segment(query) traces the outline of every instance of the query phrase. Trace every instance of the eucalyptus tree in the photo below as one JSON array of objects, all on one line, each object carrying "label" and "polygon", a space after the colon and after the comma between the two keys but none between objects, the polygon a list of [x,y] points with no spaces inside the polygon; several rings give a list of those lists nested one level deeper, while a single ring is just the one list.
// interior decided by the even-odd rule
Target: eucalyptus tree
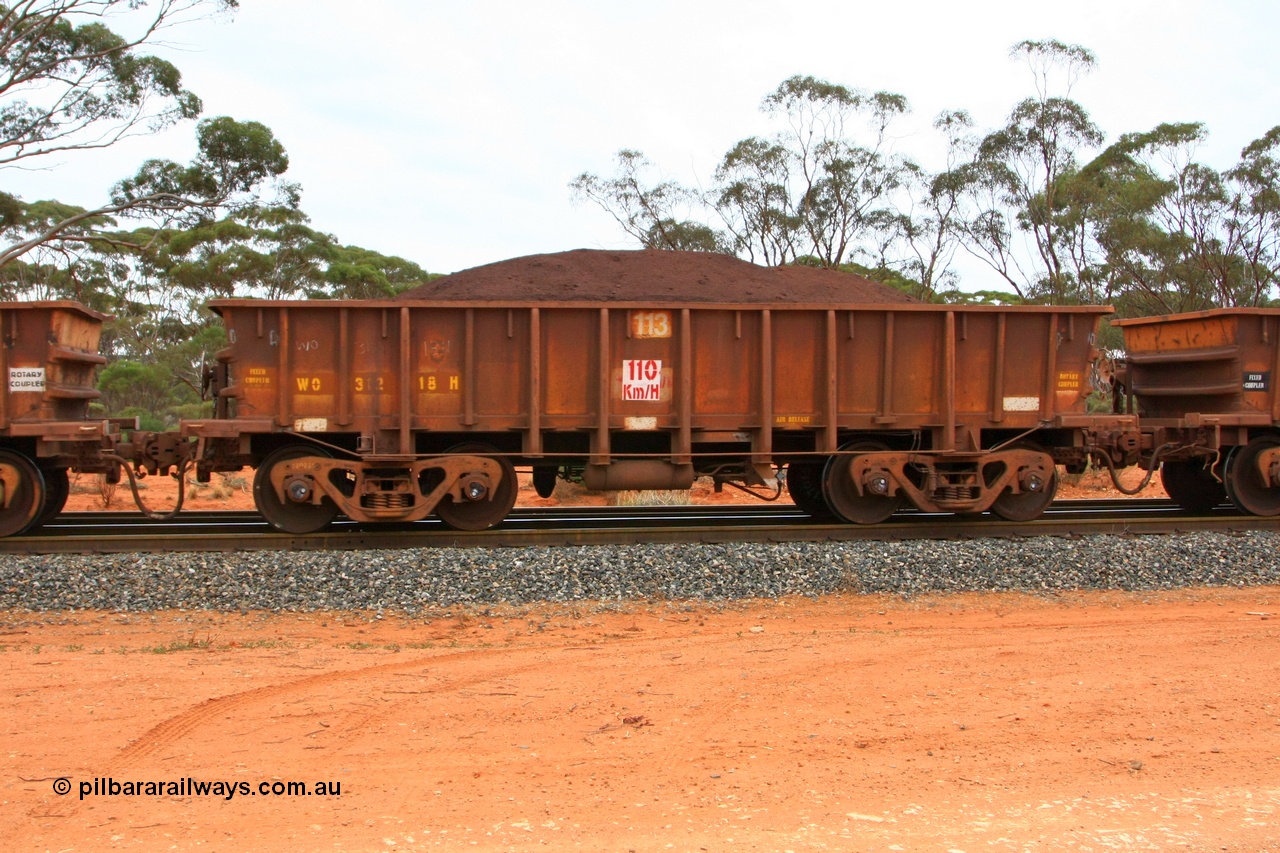
[{"label": "eucalyptus tree", "polygon": [[308,294],[313,297],[366,299],[392,297],[440,275],[429,273],[416,263],[398,256],[388,256],[362,247],[335,245],[329,250],[322,287]]},{"label": "eucalyptus tree", "polygon": [[[1095,56],[1085,48],[1052,40],[1019,42],[1010,50],[1010,57],[1027,61],[1035,82],[1036,94],[1016,104],[1004,125],[980,139],[973,161],[963,170],[970,210],[965,228],[966,248],[989,265],[1018,295],[1055,302],[1089,301],[1090,294],[1082,289],[1081,255],[1073,249],[1080,245],[1081,223],[1067,212],[1066,184],[1078,169],[1082,156],[1101,145],[1104,135],[1083,107],[1069,96],[1074,84],[1097,64]],[[1063,94],[1053,94],[1061,85]]]},{"label": "eucalyptus tree", "polygon": [[763,99],[761,110],[786,126],[770,140],[752,136],[735,144],[725,156],[715,174],[714,204],[734,238],[735,250],[751,259],[773,264],[787,263],[803,255],[815,257],[826,267],[836,268],[860,253],[869,253],[896,226],[892,198],[907,178],[913,164],[890,151],[889,130],[894,120],[910,109],[906,97],[885,91],[871,93],[808,76],[789,77]]},{"label": "eucalyptus tree", "polygon": [[808,250],[803,238],[803,223],[793,188],[792,154],[783,144],[754,137],[739,141],[725,155],[715,173],[714,205],[731,236],[734,253],[752,262],[774,266],[794,261]]},{"label": "eucalyptus tree", "polygon": [[1097,249],[1099,275],[1123,313],[1137,315],[1199,310],[1215,307],[1263,305],[1275,300],[1280,246],[1279,168],[1276,158],[1280,127],[1246,146],[1237,165],[1220,172],[1196,160],[1197,150],[1208,134],[1201,123],[1164,123],[1149,131],[1125,134],[1082,169],[1075,183],[1077,201]]},{"label": "eucalyptus tree", "polygon": [[574,200],[594,203],[615,219],[624,232],[648,249],[703,251],[721,251],[725,248],[722,238],[712,227],[684,216],[689,208],[700,207],[701,201],[698,192],[669,179],[654,180],[648,176],[656,167],[638,150],[624,149],[616,154],[616,173],[611,179],[584,172],[569,183]]},{"label": "eucalyptus tree", "polygon": [[1120,303],[1122,313],[1138,315],[1204,309],[1215,304],[1210,268],[1219,249],[1214,247],[1226,207],[1227,194],[1220,174],[1194,161],[1195,149],[1207,133],[1198,123],[1164,124],[1148,132],[1125,134],[1079,171],[1070,190],[1078,215],[1088,222],[1098,279],[1104,281],[1108,300]]},{"label": "eucalyptus tree", "polygon": [[941,171],[933,173],[911,163],[905,173],[901,206],[895,215],[891,243],[886,247],[884,265],[898,269],[904,277],[917,283],[910,289],[912,294],[927,301],[943,298],[951,300],[958,291],[958,277],[952,264],[962,245],[964,237],[965,195],[968,185],[966,167],[977,145],[971,116],[963,110],[949,110],[939,114],[932,125],[945,139],[946,163]]},{"label": "eucalyptus tree", "polygon": [[[180,71],[172,63],[144,51],[170,28],[201,15],[232,11],[237,0],[27,0],[0,5],[0,168],[26,167],[44,159],[108,147],[127,137],[152,133],[180,122],[197,119],[202,109],[200,98],[183,87]],[[26,202],[13,193],[0,191],[0,268],[43,245],[89,243],[116,227],[115,216],[138,217],[168,226],[187,225],[225,209],[253,203],[256,190],[285,171],[289,163],[283,147],[263,124],[220,117],[203,120],[197,127],[197,154],[188,165],[153,158],[116,183],[106,198],[85,207],[68,205],[60,216],[48,217],[48,202]]]},{"label": "eucalyptus tree", "polygon": [[1280,126],[1276,126],[1243,149],[1240,162],[1226,173],[1231,193],[1230,244],[1241,258],[1241,275],[1227,290],[1231,301],[1223,300],[1228,304],[1256,306],[1266,304],[1277,305],[1280,285]]}]

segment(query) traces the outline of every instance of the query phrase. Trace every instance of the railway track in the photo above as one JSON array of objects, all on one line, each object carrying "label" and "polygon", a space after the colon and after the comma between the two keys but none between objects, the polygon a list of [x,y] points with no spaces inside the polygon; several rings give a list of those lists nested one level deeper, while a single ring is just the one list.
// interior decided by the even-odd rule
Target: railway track
[{"label": "railway track", "polygon": [[698,542],[824,541],[987,538],[1025,536],[1071,536],[1280,529],[1280,519],[1243,515],[1225,504],[1206,515],[1189,515],[1168,499],[1059,501],[1035,522],[1010,523],[990,516],[969,517],[902,511],[879,525],[821,524],[790,505],[639,507],[517,508],[499,528],[480,532],[456,532],[433,520],[395,526],[364,527],[341,518],[321,533],[295,536],[273,532],[256,512],[190,512],[170,521],[149,520],[137,513],[67,513],[28,536],[0,539],[0,553],[19,554],[167,552],[173,551],[329,550],[392,549],[442,546],[463,547]]}]

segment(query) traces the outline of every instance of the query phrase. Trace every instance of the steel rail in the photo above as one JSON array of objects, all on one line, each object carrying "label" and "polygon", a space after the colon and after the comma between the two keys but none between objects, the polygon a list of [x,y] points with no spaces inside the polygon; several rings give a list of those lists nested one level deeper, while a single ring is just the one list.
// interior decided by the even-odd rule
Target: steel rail
[{"label": "steel rail", "polygon": [[219,552],[250,551],[393,549],[444,547],[501,547],[652,543],[699,543],[949,539],[1185,533],[1195,531],[1280,530],[1280,519],[1244,515],[1224,506],[1207,515],[1191,516],[1168,500],[1057,501],[1043,517],[1033,522],[1007,522],[990,516],[970,517],[905,511],[878,525],[819,524],[791,506],[566,507],[516,510],[499,528],[478,532],[451,531],[433,520],[398,526],[363,527],[342,519],[321,533],[299,536],[271,532],[260,516],[251,512],[197,512],[172,521],[149,520],[137,513],[67,513],[32,535],[0,539],[0,554]]}]

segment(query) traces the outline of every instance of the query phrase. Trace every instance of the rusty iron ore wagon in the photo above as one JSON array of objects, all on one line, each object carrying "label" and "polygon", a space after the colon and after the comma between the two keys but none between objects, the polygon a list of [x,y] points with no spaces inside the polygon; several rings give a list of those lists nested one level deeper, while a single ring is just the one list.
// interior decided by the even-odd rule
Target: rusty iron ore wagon
[{"label": "rusty iron ore wagon", "polygon": [[107,361],[98,351],[103,316],[75,302],[46,301],[26,303],[0,302],[0,322],[4,345],[0,349],[5,388],[0,397],[0,514],[0,536],[19,534],[60,513],[69,493],[68,467],[95,464],[112,428],[108,422],[88,420],[88,403],[97,397],[95,368]]},{"label": "rusty iron ore wagon", "polygon": [[1160,466],[1162,481],[1169,495],[1187,509],[1205,511],[1228,499],[1244,512],[1265,516],[1280,515],[1280,395],[1275,386],[1280,377],[1280,309],[1232,308],[1195,313],[1112,321],[1123,330],[1126,354],[1124,367],[1117,377],[1127,408],[1140,416],[1144,441],[1140,464],[1150,470]]},{"label": "rusty iron ore wagon", "polygon": [[71,470],[105,474],[114,480],[132,463],[134,469],[155,473],[177,464],[188,452],[177,435],[123,431],[137,422],[126,419],[96,419],[89,416],[89,404],[101,395],[96,388],[96,369],[108,361],[99,352],[101,329],[106,316],[71,300],[69,301],[0,302],[0,327],[4,340],[0,350],[0,373],[5,380],[0,406],[0,537],[22,533],[56,517],[68,500]]},{"label": "rusty iron ore wagon", "polygon": [[318,531],[339,513],[361,522],[409,521],[434,513],[455,529],[484,529],[504,519],[516,499],[516,466],[531,468],[538,492],[549,495],[557,477],[579,477],[589,489],[687,489],[698,475],[747,487],[784,482],[798,505],[810,513],[858,523],[878,523],[906,502],[926,511],[973,513],[989,510],[1011,520],[1038,516],[1054,497],[1057,463],[1080,471],[1091,455],[1104,454],[1116,465],[1131,464],[1139,452],[1135,418],[1128,413],[1088,414],[1085,404],[1096,379],[1094,332],[1107,307],[1008,307],[901,304],[796,305],[585,302],[266,301],[230,299],[210,303],[223,320],[229,340],[210,379],[217,400],[214,418],[183,422],[182,435],[196,439],[197,478],[253,465],[256,504],[272,527],[294,533]]}]

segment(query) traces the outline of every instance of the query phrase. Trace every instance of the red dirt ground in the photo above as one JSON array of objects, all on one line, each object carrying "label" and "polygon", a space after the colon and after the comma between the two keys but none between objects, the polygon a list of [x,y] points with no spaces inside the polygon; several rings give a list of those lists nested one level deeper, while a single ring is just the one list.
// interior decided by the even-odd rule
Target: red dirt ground
[{"label": "red dirt ground", "polygon": [[[1280,716],[1276,696],[1280,588],[1143,594],[865,596],[707,604],[643,604],[608,610],[582,605],[458,610],[411,618],[357,614],[92,613],[0,614],[0,717],[4,722],[4,772],[0,777],[0,836],[5,850],[350,851],[399,850],[779,851],[1268,850],[1280,843]],[[233,797],[174,791],[147,797],[145,783],[231,783]],[[272,782],[326,783],[324,796],[268,796]],[[137,784],[144,796],[93,796],[93,781]]]}]

